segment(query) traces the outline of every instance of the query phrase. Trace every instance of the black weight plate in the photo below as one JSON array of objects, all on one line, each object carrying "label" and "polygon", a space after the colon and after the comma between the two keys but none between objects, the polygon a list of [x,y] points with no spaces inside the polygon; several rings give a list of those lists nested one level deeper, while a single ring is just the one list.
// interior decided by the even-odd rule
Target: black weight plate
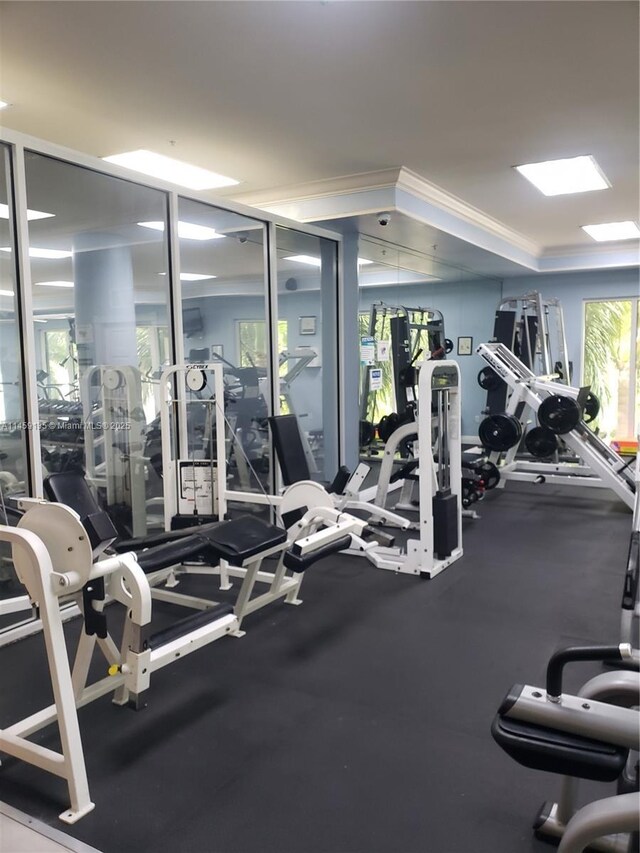
[{"label": "black weight plate", "polygon": [[487,366],[480,371],[477,378],[478,383],[482,389],[487,391],[496,390],[499,388],[503,381],[491,367]]},{"label": "black weight plate", "polygon": [[500,474],[498,469],[495,464],[487,460],[474,466],[474,471],[483,481],[485,490],[490,490],[496,487],[500,480]]},{"label": "black weight plate", "polygon": [[601,405],[598,397],[593,392],[589,392],[588,396],[585,403],[583,417],[586,424],[590,423],[598,417]]},{"label": "black weight plate", "polygon": [[397,413],[394,412],[389,415],[382,418],[379,423],[377,428],[380,439],[386,443],[398,427],[400,424],[400,419]]},{"label": "black weight plate", "polygon": [[494,451],[502,452],[514,447],[519,441],[522,435],[522,428],[518,419],[511,415],[503,413],[488,416],[481,423],[479,429],[479,437],[484,447]]},{"label": "black weight plate", "polygon": [[535,427],[529,430],[525,438],[525,446],[528,452],[533,456],[537,458],[546,458],[551,456],[558,450],[559,442],[555,433],[544,427]]},{"label": "black weight plate", "polygon": [[359,435],[360,447],[367,447],[373,442],[375,435],[375,428],[372,422],[361,420],[359,426]]},{"label": "black weight plate", "polygon": [[445,338],[444,343],[444,349],[447,354],[453,351],[454,347],[453,341],[451,339]]},{"label": "black weight plate", "polygon": [[562,395],[551,395],[542,402],[538,409],[538,420],[541,426],[545,427],[558,435],[562,435],[568,433],[576,427],[581,419],[582,413],[580,407],[572,398]]}]

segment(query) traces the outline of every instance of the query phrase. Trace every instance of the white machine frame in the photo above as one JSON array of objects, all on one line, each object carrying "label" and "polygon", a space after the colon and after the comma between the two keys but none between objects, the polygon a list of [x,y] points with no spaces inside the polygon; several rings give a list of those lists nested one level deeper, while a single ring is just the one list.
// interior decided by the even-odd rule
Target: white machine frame
[{"label": "white machine frame", "polygon": [[[493,451],[488,458],[499,467],[501,478],[498,488],[504,488],[506,481],[544,482],[563,485],[588,487],[609,488],[632,510],[635,498],[631,479],[623,476],[622,472],[626,465],[615,452],[604,443],[583,421],[576,428],[561,436],[563,440],[581,462],[563,462],[525,461],[517,458],[517,445],[503,454]],[[577,399],[581,389],[558,383],[550,376],[537,376],[518,359],[505,345],[497,343],[482,343],[476,350],[490,366],[510,387],[511,393],[505,413],[515,415],[520,405],[524,403],[525,407],[519,418],[524,427],[527,423],[526,416],[527,407],[535,414],[543,400],[552,395],[559,395]]]},{"label": "white machine frame", "polygon": [[[363,554],[378,568],[432,578],[436,576],[463,555],[462,536],[461,484],[462,480],[461,453],[461,402],[460,371],[457,362],[452,360],[426,360],[419,365],[418,398],[428,403],[418,408],[418,422],[406,425],[412,435],[417,432],[419,447],[423,448],[419,465],[414,472],[418,476],[419,504],[418,538],[408,538],[405,548],[380,546],[376,543],[361,543],[360,549],[349,552]],[[457,519],[458,545],[447,558],[438,558],[434,551],[433,499],[437,489],[436,464],[430,451],[425,454],[423,449],[432,448],[433,422],[431,411],[431,396],[437,372],[452,371],[455,377],[455,384],[448,388],[449,402],[447,415],[450,456],[449,460],[451,492],[457,499]]]}]

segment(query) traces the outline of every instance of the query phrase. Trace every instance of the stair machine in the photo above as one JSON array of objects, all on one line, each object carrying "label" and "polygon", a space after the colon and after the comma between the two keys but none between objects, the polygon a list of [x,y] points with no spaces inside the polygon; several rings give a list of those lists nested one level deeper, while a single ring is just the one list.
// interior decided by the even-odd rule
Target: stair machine
[{"label": "stair machine", "polygon": [[[625,462],[588,427],[587,422],[593,418],[593,401],[588,387],[579,389],[556,382],[554,376],[537,376],[502,343],[485,343],[476,348],[493,373],[510,393],[505,412],[488,415],[480,424],[479,435],[482,445],[490,451],[489,460],[499,468],[501,488],[509,480],[577,486],[609,488],[632,510],[637,486],[630,468],[632,460]],[[518,449],[531,416],[537,417],[539,426],[528,430],[524,444],[537,459],[533,461],[517,458]],[[564,461],[559,458],[560,438],[566,447],[575,454],[575,461]]]},{"label": "stair machine", "polygon": [[[616,646],[574,647],[556,652],[549,661],[545,688],[514,684],[501,705],[490,729],[494,739],[508,755],[525,767],[560,774],[563,778],[558,802],[545,802],[535,819],[534,830],[539,837],[553,840],[562,839],[558,849],[563,853],[578,853],[586,848],[611,853],[633,853],[637,848],[640,808],[637,772],[639,733],[640,675],[636,672],[614,670],[598,675],[587,682],[575,696],[562,692],[563,669],[567,663],[581,661],[603,661],[615,666],[627,662],[638,655],[627,643]],[[618,783],[618,794],[593,803],[575,812],[578,779]]]},{"label": "stair machine", "polygon": [[[165,504],[179,511],[166,513],[169,529],[152,537],[116,543],[117,532],[80,472],[59,472],[45,479],[46,500],[18,498],[18,509],[23,513],[16,526],[0,525],[0,543],[10,544],[16,573],[40,615],[54,700],[52,705],[0,730],[0,750],[66,780],[70,803],[59,818],[72,824],[93,809],[76,709],[110,693],[116,705],[143,706],[153,672],[223,637],[244,635],[240,625],[247,614],[276,600],[300,605],[299,592],[304,571],[317,560],[346,549],[361,534],[366,523],[316,498],[313,509],[307,509],[308,498],[294,485],[279,498],[284,512],[297,511],[298,520],[288,530],[250,514],[223,521],[228,499],[239,497],[226,489],[225,448],[228,424],[224,417],[222,369],[217,365],[171,367],[163,374],[164,416],[175,425],[187,423],[187,400],[203,405],[213,431],[190,441],[186,433],[166,439],[173,462],[166,467]],[[230,577],[242,578],[235,605],[178,594],[174,588],[182,573],[217,574],[226,588]],[[74,601],[83,616],[83,627],[71,667],[64,638],[62,602]],[[189,607],[196,612],[159,631],[151,632],[153,599]],[[61,752],[34,743],[29,737],[52,723],[58,723]],[[96,648],[104,659],[104,676],[89,684],[89,670]],[[118,640],[113,635],[112,605],[125,607],[124,626]],[[252,598],[255,583],[267,584],[267,591]],[[277,561],[272,572],[261,567],[267,557]],[[205,457],[204,448],[211,447],[217,456]]]}]

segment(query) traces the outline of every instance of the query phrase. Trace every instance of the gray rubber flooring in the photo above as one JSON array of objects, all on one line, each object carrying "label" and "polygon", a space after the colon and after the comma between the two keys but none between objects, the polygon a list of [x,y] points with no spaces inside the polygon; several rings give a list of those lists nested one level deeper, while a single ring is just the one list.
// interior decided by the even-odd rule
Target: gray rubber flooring
[{"label": "gray rubber flooring", "polygon": [[[492,741],[489,729],[496,709],[512,682],[543,683],[546,660],[557,647],[571,643],[617,642],[621,589],[632,515],[603,491],[573,492],[559,488],[513,484],[478,505],[482,519],[464,524],[464,557],[432,582],[376,570],[362,559],[341,556],[318,564],[306,573],[302,607],[278,605],[249,617],[245,639],[224,639],[155,674],[147,709],[137,713],[113,706],[106,698],[79,712],[95,811],[66,831],[106,853],[437,853],[536,853],[550,847],[532,837],[530,826],[540,804],[557,793],[558,778],[516,766]],[[50,697],[41,638],[35,637],[1,651],[0,726],[41,707]],[[54,825],[67,800],[64,782],[7,758],[0,770],[0,799]],[[576,688],[596,670],[587,663],[568,669],[567,688]],[[189,590],[215,596],[202,578],[190,580]],[[38,739],[55,745],[55,733],[47,730]],[[583,794],[591,797],[607,788],[589,786]]]}]

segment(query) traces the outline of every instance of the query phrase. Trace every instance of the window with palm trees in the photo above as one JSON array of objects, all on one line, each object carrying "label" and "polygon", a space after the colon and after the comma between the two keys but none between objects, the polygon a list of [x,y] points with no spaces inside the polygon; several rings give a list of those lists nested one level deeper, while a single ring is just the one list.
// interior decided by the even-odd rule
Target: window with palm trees
[{"label": "window with palm trees", "polygon": [[606,440],[631,438],[638,434],[640,427],[640,300],[636,298],[586,301],[585,306],[584,325],[583,384],[589,384],[601,401],[601,410],[597,420],[590,426],[597,427]]}]

